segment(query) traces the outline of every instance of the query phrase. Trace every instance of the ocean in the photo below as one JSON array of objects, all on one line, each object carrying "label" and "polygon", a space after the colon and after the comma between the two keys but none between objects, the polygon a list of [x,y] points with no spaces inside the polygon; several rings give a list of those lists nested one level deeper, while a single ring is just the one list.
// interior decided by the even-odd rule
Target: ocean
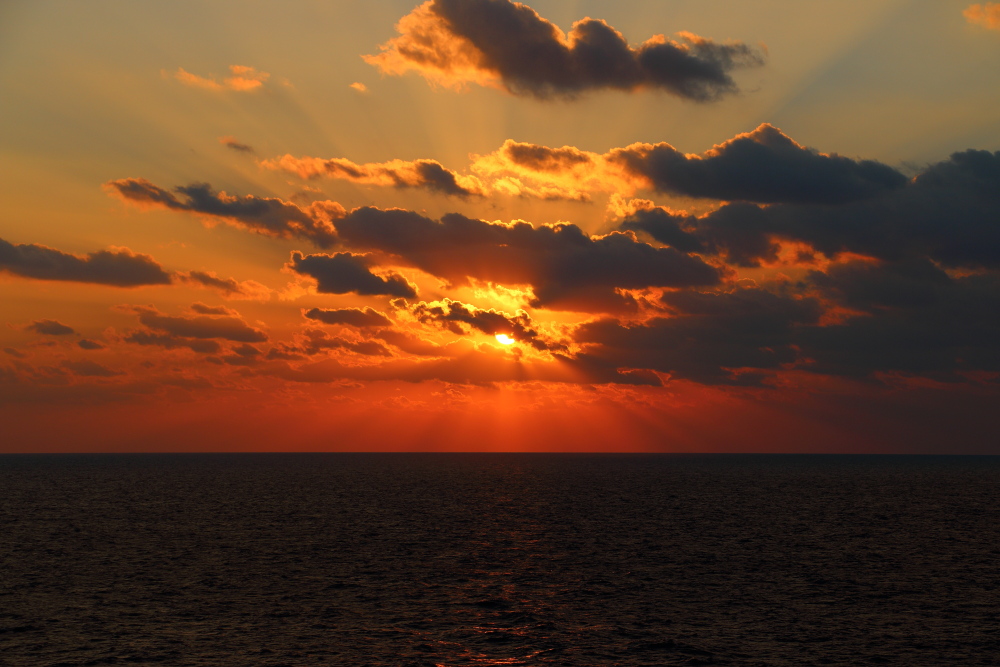
[{"label": "ocean", "polygon": [[456,454],[222,454],[218,455],[0,455],[0,666],[144,665],[343,666],[574,665],[1000,665],[1000,457]]}]

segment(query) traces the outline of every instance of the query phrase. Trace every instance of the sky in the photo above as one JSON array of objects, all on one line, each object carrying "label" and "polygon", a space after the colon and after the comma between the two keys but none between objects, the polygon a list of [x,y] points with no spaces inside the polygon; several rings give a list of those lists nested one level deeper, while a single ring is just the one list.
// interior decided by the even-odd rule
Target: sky
[{"label": "sky", "polygon": [[1000,4],[944,0],[845,0],[835,3],[695,0],[543,1],[474,0],[133,2],[32,0],[0,6],[0,452],[278,451],[439,451],[1000,453],[993,420],[1000,398],[1000,25]]}]

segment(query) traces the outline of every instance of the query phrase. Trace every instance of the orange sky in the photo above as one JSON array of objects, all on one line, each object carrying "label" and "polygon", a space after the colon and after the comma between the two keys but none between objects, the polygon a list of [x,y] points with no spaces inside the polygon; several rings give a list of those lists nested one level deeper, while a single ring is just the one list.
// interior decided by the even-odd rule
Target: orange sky
[{"label": "orange sky", "polygon": [[162,7],[106,0],[85,4],[47,1],[0,8],[0,203],[0,415],[7,427],[0,451],[583,451],[996,453],[990,418],[1000,396],[1000,151],[1000,73],[986,66],[1000,55],[996,5],[887,0],[822,7],[782,0],[726,8],[690,2],[520,3],[497,0],[314,4],[186,3]]}]

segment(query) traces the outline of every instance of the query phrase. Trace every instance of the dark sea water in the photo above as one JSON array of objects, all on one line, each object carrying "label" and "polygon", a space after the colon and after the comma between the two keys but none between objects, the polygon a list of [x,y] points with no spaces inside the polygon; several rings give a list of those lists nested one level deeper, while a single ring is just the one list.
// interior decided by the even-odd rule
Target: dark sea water
[{"label": "dark sea water", "polygon": [[969,457],[426,455],[328,455],[0,456],[0,665],[413,665],[1000,665],[1000,459]]}]

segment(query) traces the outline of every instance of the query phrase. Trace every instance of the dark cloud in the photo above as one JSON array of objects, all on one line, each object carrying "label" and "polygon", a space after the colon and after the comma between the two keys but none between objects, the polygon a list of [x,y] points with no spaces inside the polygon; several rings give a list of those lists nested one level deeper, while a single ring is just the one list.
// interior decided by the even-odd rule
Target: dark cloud
[{"label": "dark cloud", "polygon": [[416,163],[416,170],[419,177],[418,184],[426,187],[430,190],[461,197],[484,196],[481,190],[463,186],[458,183],[458,177],[456,173],[443,167],[439,162],[428,160],[423,160]]},{"label": "dark cloud", "polygon": [[657,35],[633,49],[622,34],[601,20],[586,18],[574,24],[568,36],[525,4],[501,0],[429,0],[400,21],[397,27],[401,35],[381,47],[382,53],[365,57],[366,61],[393,75],[413,69],[433,81],[456,87],[470,81],[487,85],[500,85],[512,93],[540,98],[571,97],[588,90],[611,89],[630,91],[642,88],[655,88],[695,101],[708,101],[738,90],[729,73],[736,68],[760,66],[764,61],[763,51],[738,42],[720,44],[689,33],[680,33],[678,42]]},{"label": "dark cloud", "polygon": [[466,331],[462,325],[489,335],[505,334],[517,341],[525,343],[539,350],[564,350],[566,346],[547,340],[540,334],[529,314],[521,310],[512,315],[493,309],[484,309],[448,299],[439,302],[427,303],[405,304],[408,311],[418,320],[425,323],[431,322],[439,324],[458,335],[465,335]]},{"label": "dark cloud", "polygon": [[641,324],[628,325],[613,319],[604,319],[581,325],[573,336],[577,343],[584,345],[589,358],[616,367],[653,370],[704,384],[754,385],[760,382],[763,371],[774,371],[798,359],[795,336],[797,325],[817,323],[822,312],[818,300],[777,295],[759,288],[745,288],[721,293],[705,293],[694,291],[669,292],[663,295],[664,304],[669,310],[669,316],[655,317]]},{"label": "dark cloud", "polygon": [[200,339],[179,337],[168,334],[144,330],[137,330],[127,333],[123,338],[124,342],[145,346],[156,346],[168,349],[187,348],[201,354],[215,354],[221,351],[221,346],[217,341],[209,339]]},{"label": "dark cloud", "polygon": [[626,219],[626,227],[646,229],[655,237],[657,229],[664,230],[667,224],[675,224],[695,235],[711,252],[720,254],[727,262],[749,267],[776,258],[776,240],[800,241],[831,257],[847,252],[893,261],[909,258],[926,257],[950,266],[1000,267],[1000,157],[1000,152],[970,151],[953,154],[950,159],[930,166],[906,185],[867,199],[847,202],[836,206],[813,204],[779,204],[763,207],[745,203],[730,204],[702,217],[667,213],[671,221],[643,225]]},{"label": "dark cloud", "polygon": [[112,377],[125,374],[120,371],[115,371],[95,362],[87,360],[79,361],[63,361],[62,366],[77,376],[86,377]]},{"label": "dark cloud", "polygon": [[243,366],[247,367],[256,365],[260,362],[260,358],[262,354],[261,350],[251,345],[245,343],[230,349],[230,354],[226,355],[221,358],[224,363],[234,366]]},{"label": "dark cloud", "polygon": [[507,140],[499,151],[514,164],[534,171],[541,172],[559,173],[580,166],[591,166],[595,163],[592,155],[571,146],[566,146],[559,148],[552,148],[544,146]]},{"label": "dark cloud", "polygon": [[251,358],[261,355],[261,351],[257,348],[251,345],[243,343],[244,344],[230,348],[232,353],[242,357]]},{"label": "dark cloud", "polygon": [[975,371],[1000,372],[1000,275],[994,272],[952,277],[927,259],[907,259],[902,261],[879,263],[856,261],[832,267],[825,273],[813,272],[808,278],[823,296],[857,313],[836,324],[801,329],[797,339],[805,354],[812,362],[808,370],[819,373],[856,376],[895,372],[931,376],[947,380],[958,380],[962,372]]},{"label": "dark cloud", "polygon": [[387,327],[392,325],[391,321],[386,315],[367,306],[366,308],[324,309],[314,308],[304,312],[304,317],[327,324],[336,325],[348,325],[360,328],[375,327]]},{"label": "dark cloud", "polygon": [[[595,239],[572,224],[534,227],[527,223],[491,223],[451,213],[436,221],[407,210],[361,207],[336,219],[336,230],[328,224],[322,238],[304,232],[300,235],[317,243],[334,243],[353,250],[374,251],[394,256],[399,263],[411,266],[456,284],[464,284],[471,278],[508,285],[531,285],[534,295],[531,306],[583,312],[614,312],[637,309],[636,301],[621,290],[669,287],[709,286],[720,282],[720,270],[676,248],[656,248],[619,232]],[[369,270],[374,261],[362,254],[343,252],[332,255],[294,253],[289,268],[318,280],[320,292],[415,297],[416,289],[399,274],[390,272],[380,277]],[[136,178],[110,184],[130,200],[153,202],[167,201],[165,207],[195,210],[195,206],[179,205],[171,194]],[[196,207],[199,212],[223,215],[219,210],[239,202],[221,195],[210,199],[218,205]],[[285,205],[305,215],[301,208],[276,200],[250,199],[250,203],[267,201],[279,208]],[[331,201],[321,203],[344,211]],[[209,193],[209,186],[197,186]]]},{"label": "dark cloud", "polygon": [[967,381],[970,373],[1000,373],[1000,274],[990,272],[952,276],[927,259],[909,259],[891,262],[860,260],[830,266],[825,272],[812,271],[803,282],[773,292],[757,287],[708,294],[691,290],[665,293],[661,299],[668,313],[634,325],[607,318],[581,325],[574,333],[575,342],[583,347],[583,356],[616,368],[645,369],[704,384],[755,385],[774,372],[790,368],[817,374],[884,380],[895,375],[927,377],[949,382]]},{"label": "dark cloud", "polygon": [[206,339],[219,339],[250,343],[267,341],[269,337],[263,332],[251,327],[239,317],[230,315],[218,317],[201,315],[193,317],[183,317],[166,315],[151,307],[139,306],[130,306],[129,310],[138,316],[139,322],[150,329],[181,338]]},{"label": "dark cloud", "polygon": [[692,252],[701,253],[706,251],[703,244],[694,233],[696,225],[692,218],[682,215],[675,215],[660,207],[638,210],[628,216],[621,224],[621,229],[646,232],[655,240],[683,252]]},{"label": "dark cloud", "polygon": [[215,315],[238,316],[238,313],[234,310],[224,306],[209,306],[206,304],[200,302],[196,302],[191,305],[191,310],[196,313],[204,315]]},{"label": "dark cloud", "polygon": [[179,280],[198,286],[216,289],[227,298],[261,299],[266,300],[270,295],[270,290],[265,286],[254,281],[246,281],[240,282],[232,278],[221,278],[212,272],[192,271],[184,273],[175,274]]},{"label": "dark cloud", "polygon": [[860,261],[832,265],[825,272],[817,271],[810,272],[809,279],[823,291],[826,296],[851,309],[873,313],[886,308],[910,308],[926,306],[948,297],[948,293],[956,284],[946,272],[925,258],[911,259],[888,263]]},{"label": "dark cloud", "polygon": [[172,277],[149,255],[134,253],[128,249],[103,250],[90,253],[83,257],[35,244],[12,244],[0,238],[0,270],[23,277],[44,280],[81,282],[121,287],[170,284]]},{"label": "dark cloud", "polygon": [[717,284],[721,273],[697,257],[682,253],[672,248],[655,248],[620,232],[599,238],[590,237],[576,226],[567,224],[534,227],[523,222],[500,225],[449,213],[438,222],[409,211],[359,208],[338,222],[338,231],[344,243],[364,250],[375,250],[394,255],[402,262],[457,284],[464,284],[471,278],[508,285],[532,285],[535,296],[532,306],[583,311],[622,310],[631,304],[615,289],[639,289],[649,287],[684,287]]},{"label": "dark cloud", "polygon": [[622,165],[629,173],[648,179],[652,187],[659,191],[692,197],[772,203],[780,202],[833,204],[871,197],[902,187],[908,182],[905,176],[887,165],[872,160],[854,160],[843,156],[822,154],[799,145],[770,124],[763,124],[752,132],[740,135],[699,156],[686,154],[667,144],[637,144],[612,151],[607,157],[609,163]]},{"label": "dark cloud", "polygon": [[[332,336],[324,331],[316,329],[306,329],[298,339],[298,349],[304,356],[312,356],[327,350],[345,350],[366,356],[378,356],[387,357],[392,355],[388,349],[378,341],[372,340],[352,340],[339,336]],[[286,352],[293,348],[285,348]]]},{"label": "dark cloud", "polygon": [[219,137],[219,143],[228,148],[241,153],[250,154],[255,154],[255,151],[252,146],[238,141],[233,137],[229,136]]},{"label": "dark cloud", "polygon": [[416,288],[398,273],[388,272],[383,276],[376,275],[369,269],[375,263],[368,256],[346,252],[329,255],[322,254],[304,255],[299,252],[293,252],[288,267],[298,273],[314,278],[318,282],[317,290],[321,293],[341,294],[350,293],[367,296],[388,296],[410,298],[417,296]]},{"label": "dark cloud", "polygon": [[40,334],[57,336],[64,335],[68,335],[76,333],[74,329],[55,320],[44,319],[33,322],[23,328],[28,331],[31,331]]},{"label": "dark cloud", "polygon": [[282,238],[302,238],[320,247],[329,247],[335,243],[337,237],[329,220],[344,215],[343,207],[333,202],[315,202],[306,209],[277,198],[246,196],[240,197],[214,191],[209,184],[195,184],[174,188],[182,199],[142,178],[128,178],[108,182],[104,185],[110,192],[133,204],[195,213],[215,217],[264,235]]},{"label": "dark cloud", "polygon": [[106,346],[98,342],[87,339],[83,339],[78,341],[78,345],[81,349],[88,350],[98,350],[105,349]]},{"label": "dark cloud", "polygon": [[25,359],[27,355],[13,348],[6,347],[8,348],[3,348],[3,351],[7,354],[17,359]]},{"label": "dark cloud", "polygon": [[288,171],[304,179],[325,178],[340,179],[359,184],[403,188],[422,188],[433,192],[466,198],[484,196],[485,192],[477,179],[473,177],[460,175],[444,167],[437,161],[424,159],[412,161],[394,160],[383,163],[358,164],[343,158],[324,159],[309,157],[298,158],[287,154],[279,158],[261,161],[260,166],[267,169]]},{"label": "dark cloud", "polygon": [[304,352],[298,346],[291,344],[280,342],[269,349],[265,359],[272,360],[295,361],[305,360],[307,358]]}]

